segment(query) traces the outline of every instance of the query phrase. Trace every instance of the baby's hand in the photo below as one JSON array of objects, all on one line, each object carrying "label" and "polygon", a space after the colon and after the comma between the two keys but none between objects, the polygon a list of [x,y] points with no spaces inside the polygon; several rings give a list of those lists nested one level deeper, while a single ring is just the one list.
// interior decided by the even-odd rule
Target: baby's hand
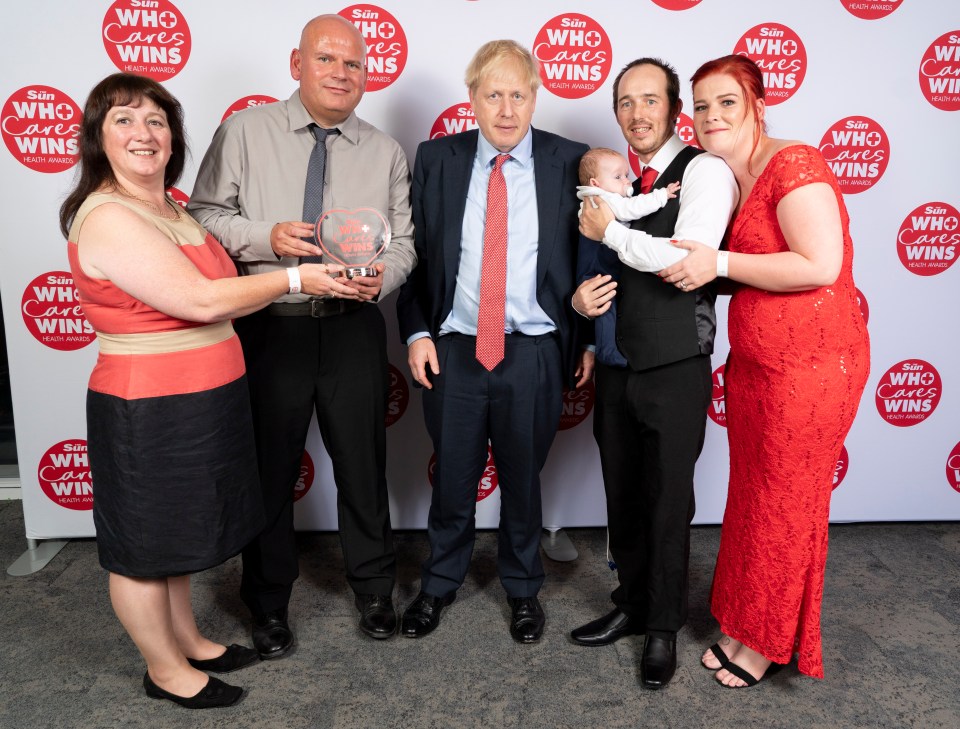
[{"label": "baby's hand", "polygon": [[667,190],[667,195],[668,199],[676,198],[677,196],[676,192],[680,189],[681,185],[679,182],[674,182],[668,184],[665,189]]}]

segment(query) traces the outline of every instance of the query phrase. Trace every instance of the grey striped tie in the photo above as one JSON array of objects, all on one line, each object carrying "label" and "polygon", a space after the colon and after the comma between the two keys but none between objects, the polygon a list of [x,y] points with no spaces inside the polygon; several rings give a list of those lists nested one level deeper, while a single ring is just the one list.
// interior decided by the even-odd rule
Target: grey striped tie
[{"label": "grey striped tie", "polygon": [[[303,209],[303,221],[315,224],[323,212],[323,199],[325,170],[327,153],[326,146],[326,139],[329,134],[339,134],[339,129],[325,129],[312,122],[309,127],[315,139],[315,144],[309,160],[305,185]],[[319,256],[309,256],[300,258],[301,262],[310,263],[319,263],[323,259]]]}]

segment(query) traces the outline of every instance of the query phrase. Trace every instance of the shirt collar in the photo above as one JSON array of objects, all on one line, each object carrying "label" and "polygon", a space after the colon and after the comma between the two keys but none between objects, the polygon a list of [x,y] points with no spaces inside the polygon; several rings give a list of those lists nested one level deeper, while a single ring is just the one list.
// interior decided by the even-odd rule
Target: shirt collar
[{"label": "shirt collar", "polygon": [[651,166],[659,173],[664,172],[686,145],[683,142],[678,135],[673,134],[669,140],[658,150],[654,156],[646,166]]},{"label": "shirt collar", "polygon": [[[298,90],[289,97],[288,106],[289,131],[297,131],[305,128],[315,122],[303,105]],[[353,111],[345,120],[335,126],[343,137],[355,144],[359,141],[359,119]]]},{"label": "shirt collar", "polygon": [[[521,140],[508,154],[522,166],[526,166],[532,164],[532,127],[530,127],[525,135]],[[478,136],[477,159],[483,163],[485,167],[492,166],[494,160],[501,152],[491,145],[485,138],[481,132]]]}]

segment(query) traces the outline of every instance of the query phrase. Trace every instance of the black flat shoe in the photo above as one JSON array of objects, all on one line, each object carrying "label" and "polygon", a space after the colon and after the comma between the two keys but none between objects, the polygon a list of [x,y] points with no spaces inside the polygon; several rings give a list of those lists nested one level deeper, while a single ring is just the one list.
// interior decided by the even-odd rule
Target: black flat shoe
[{"label": "black flat shoe", "polygon": [[641,662],[641,683],[644,688],[655,690],[665,687],[673,677],[677,666],[676,639],[665,639],[647,635]]},{"label": "black flat shoe", "polygon": [[602,617],[573,630],[570,635],[572,641],[580,645],[593,647],[609,645],[626,636],[643,634],[645,631],[643,626],[616,607],[613,611]]},{"label": "black flat shoe", "polygon": [[510,625],[510,633],[515,641],[522,644],[537,642],[542,636],[545,624],[545,615],[537,596],[517,598],[507,598],[512,610],[512,617]]},{"label": "black flat shoe", "polygon": [[391,637],[397,630],[397,615],[390,595],[362,594],[356,594],[355,604],[360,613],[359,628],[367,635],[375,639],[385,639]]},{"label": "black flat shoe", "polygon": [[147,672],[144,676],[143,685],[147,696],[156,699],[169,700],[187,709],[201,709],[225,707],[237,704],[245,691],[241,688],[227,684],[214,677],[210,677],[208,683],[199,693],[192,697],[182,697],[166,691],[155,684]]},{"label": "black flat shoe", "polygon": [[261,659],[266,660],[278,659],[285,655],[293,645],[294,638],[289,626],[287,616],[287,609],[283,608],[254,617],[252,636],[254,646]]},{"label": "black flat shoe", "polygon": [[405,637],[416,638],[425,636],[432,632],[439,624],[442,609],[450,604],[455,600],[456,592],[454,591],[443,597],[437,597],[421,592],[417,596],[404,612],[401,623],[401,632]]},{"label": "black flat shoe", "polygon": [[224,653],[214,659],[199,659],[187,658],[190,665],[199,670],[220,673],[229,673],[243,668],[259,661],[260,657],[258,651],[232,643]]}]

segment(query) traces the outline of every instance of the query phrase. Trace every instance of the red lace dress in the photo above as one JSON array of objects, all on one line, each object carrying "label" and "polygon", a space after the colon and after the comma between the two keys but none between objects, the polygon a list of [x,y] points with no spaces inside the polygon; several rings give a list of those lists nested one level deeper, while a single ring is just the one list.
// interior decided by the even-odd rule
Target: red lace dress
[{"label": "red lace dress", "polygon": [[733,225],[729,250],[757,255],[789,250],[775,215],[778,202],[795,188],[822,181],[833,187],[840,208],[843,231],[843,258],[840,276],[833,285],[796,293],[771,293],[744,285],[734,294],[729,307],[730,354],[724,374],[730,460],[730,482],[712,593],[712,611],[724,632],[777,663],[788,663],[797,650],[800,672],[822,679],[820,612],[827,547],[829,506],[836,463],[858,407],[869,371],[869,339],[857,302],[852,272],[852,244],[849,233],[849,218],[837,182],[817,149],[796,144],[782,149],[771,158]]}]

